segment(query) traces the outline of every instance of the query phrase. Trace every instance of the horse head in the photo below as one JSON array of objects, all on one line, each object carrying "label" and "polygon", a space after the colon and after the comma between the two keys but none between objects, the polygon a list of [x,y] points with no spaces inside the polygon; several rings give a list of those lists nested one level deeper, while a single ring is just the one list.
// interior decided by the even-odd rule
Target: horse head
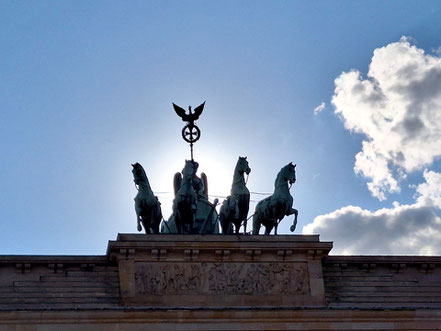
[{"label": "horse head", "polygon": [[247,157],[239,157],[237,164],[237,170],[241,173],[245,173],[248,175],[250,174],[251,170],[251,169],[249,166],[247,159]]},{"label": "horse head", "polygon": [[281,173],[289,183],[290,184],[291,184],[295,183],[296,179],[296,164],[293,165],[291,161],[290,163],[281,169]]},{"label": "horse head", "polygon": [[142,183],[147,183],[148,181],[147,176],[142,166],[142,165],[137,162],[134,164],[132,164],[133,170],[132,168],[132,173],[134,177],[134,181],[136,185],[138,185]]}]

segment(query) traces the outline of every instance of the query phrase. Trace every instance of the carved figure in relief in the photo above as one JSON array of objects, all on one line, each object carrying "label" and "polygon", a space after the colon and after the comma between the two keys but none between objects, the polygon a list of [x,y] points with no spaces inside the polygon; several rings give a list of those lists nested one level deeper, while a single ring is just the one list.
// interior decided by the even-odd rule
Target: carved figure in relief
[{"label": "carved figure in relief", "polygon": [[201,290],[201,276],[200,274],[201,270],[200,265],[188,265],[170,264],[162,265],[147,264],[136,267],[135,276],[136,291],[138,294],[145,295],[153,294],[158,295],[168,294],[199,293]]},{"label": "carved figure in relief", "polygon": [[299,278],[300,269],[304,268],[294,270],[291,265],[287,264],[280,265],[276,263],[272,264],[259,264],[219,263],[217,264],[210,264],[208,271],[209,290],[215,293],[222,294],[269,294],[292,293],[305,293],[307,290],[307,285],[303,282],[300,287],[296,285],[296,279]]},{"label": "carved figure in relief", "polygon": [[233,234],[232,224],[235,228],[234,233],[238,234],[241,225],[243,224],[244,228],[244,233],[246,233],[248,210],[249,212],[250,193],[246,185],[244,174],[250,175],[251,170],[246,157],[239,157],[234,170],[232,187],[230,196],[227,196],[226,203],[222,205],[219,215],[219,217],[222,229],[222,233],[227,234]]},{"label": "carved figure in relief", "polygon": [[143,226],[146,234],[152,233],[159,234],[159,226],[162,219],[162,214],[159,200],[153,193],[146,174],[141,164],[137,163],[132,164],[132,172],[134,177],[135,187],[137,188],[138,192],[134,199],[135,203],[135,208],[137,219],[137,227],[138,231],[141,231]]},{"label": "carved figure in relief", "polygon": [[191,269],[189,278],[187,284],[188,284],[188,288],[190,292],[198,291],[200,286],[200,267],[199,267],[196,265],[191,265]]},{"label": "carved figure in relief", "polygon": [[261,225],[265,225],[265,234],[270,234],[270,233],[274,227],[274,233],[277,234],[277,228],[280,221],[286,216],[294,214],[295,218],[290,230],[294,232],[297,222],[298,210],[292,208],[293,203],[293,199],[289,191],[290,187],[296,180],[296,174],[295,167],[297,166],[290,163],[282,168],[276,177],[274,193],[257,204],[253,218],[253,234],[258,235]]},{"label": "carved figure in relief", "polygon": [[179,264],[175,263],[159,264],[144,263],[137,266],[135,272],[136,293],[143,295],[186,294],[229,294],[233,295],[278,294],[302,294],[307,293],[309,289],[306,265],[294,263],[216,263],[207,262],[203,263],[191,263]]}]

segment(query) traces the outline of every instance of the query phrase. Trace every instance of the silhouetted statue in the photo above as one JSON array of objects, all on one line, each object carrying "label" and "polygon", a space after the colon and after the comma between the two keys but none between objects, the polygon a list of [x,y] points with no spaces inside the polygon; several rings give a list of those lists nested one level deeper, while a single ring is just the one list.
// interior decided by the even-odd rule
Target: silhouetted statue
[{"label": "silhouetted statue", "polygon": [[233,234],[231,223],[235,226],[234,232],[238,235],[241,224],[243,224],[244,228],[244,233],[246,233],[248,210],[249,212],[250,192],[246,186],[246,182],[244,176],[245,172],[248,176],[251,171],[246,157],[239,157],[235,169],[234,168],[233,181],[231,191],[231,195],[227,197],[220,210],[219,217],[222,229],[222,233],[227,234]]},{"label": "silhouetted statue", "polygon": [[[197,199],[196,192],[193,185],[193,179],[195,172],[195,166],[194,162],[186,160],[185,166],[182,172],[182,178],[180,174],[176,174],[174,179],[176,195],[173,204],[173,213],[175,216],[175,222],[178,233],[194,233],[194,228],[193,230],[195,216],[197,208]],[[179,187],[176,191],[177,185]]]},{"label": "silhouetted statue", "polygon": [[[196,174],[199,164],[195,161],[186,161],[186,165],[187,167],[187,162],[191,162],[192,169],[193,173],[192,176],[192,184],[193,188],[197,194],[207,199],[208,199],[208,188],[207,177],[205,173],[201,173],[201,178],[199,178]],[[175,174],[173,182],[175,197],[181,187],[182,183],[182,176],[179,172]]]},{"label": "silhouetted statue", "polygon": [[174,177],[174,186],[175,198],[173,202],[173,212],[168,221],[163,222],[161,233],[173,233],[206,234],[219,233],[217,214],[215,208],[217,204],[217,198],[213,204],[208,201],[208,186],[206,174],[202,173],[200,179],[196,174],[198,167],[198,163],[191,160],[186,160],[182,173],[176,173]]},{"label": "silhouetted statue", "polygon": [[189,106],[189,113],[187,114],[185,110],[173,103],[174,109],[178,116],[180,116],[184,122],[187,122],[187,124],[182,130],[182,136],[184,140],[190,144],[191,154],[191,161],[194,161],[193,156],[193,144],[199,140],[201,134],[200,130],[194,123],[199,117],[202,113],[204,108],[205,102],[194,109],[192,113],[191,106]]},{"label": "silhouetted statue", "polygon": [[292,208],[293,203],[293,199],[289,191],[290,187],[288,184],[292,185],[296,180],[296,175],[295,168],[297,166],[290,163],[282,168],[276,177],[274,193],[257,204],[253,218],[253,235],[258,235],[261,225],[265,225],[265,234],[269,234],[274,227],[275,231],[277,235],[277,227],[281,220],[286,216],[294,214],[295,218],[293,224],[290,229],[293,232],[297,223],[298,210]]},{"label": "silhouetted statue", "polygon": [[143,226],[146,234],[152,233],[157,234],[159,233],[159,226],[162,219],[162,214],[159,200],[152,192],[149,182],[143,167],[138,162],[132,165],[132,171],[134,178],[135,185],[138,191],[137,195],[134,199],[135,203],[135,209],[137,217],[137,227],[138,231],[141,231]]},{"label": "silhouetted statue", "polygon": [[203,103],[194,109],[194,112],[191,111],[191,106],[189,106],[189,111],[188,115],[186,112],[187,111],[173,103],[173,105],[174,109],[178,116],[180,116],[184,122],[188,122],[188,124],[194,125],[194,121],[196,121],[202,113],[204,108],[205,102],[204,100],[204,103]]}]

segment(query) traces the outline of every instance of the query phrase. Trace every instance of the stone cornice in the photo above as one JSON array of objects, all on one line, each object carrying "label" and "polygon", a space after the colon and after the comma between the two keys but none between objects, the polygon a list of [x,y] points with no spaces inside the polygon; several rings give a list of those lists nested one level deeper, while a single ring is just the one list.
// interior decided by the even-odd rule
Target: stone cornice
[{"label": "stone cornice", "polygon": [[116,241],[110,241],[107,250],[107,256],[111,259],[129,257],[135,254],[144,260],[163,260],[176,261],[197,260],[203,255],[205,259],[214,260],[246,261],[253,260],[267,261],[284,260],[297,260],[300,255],[309,259],[320,259],[327,256],[332,247],[332,242],[320,242],[318,235],[303,236],[299,235],[257,236],[237,235],[149,235],[119,234]]}]

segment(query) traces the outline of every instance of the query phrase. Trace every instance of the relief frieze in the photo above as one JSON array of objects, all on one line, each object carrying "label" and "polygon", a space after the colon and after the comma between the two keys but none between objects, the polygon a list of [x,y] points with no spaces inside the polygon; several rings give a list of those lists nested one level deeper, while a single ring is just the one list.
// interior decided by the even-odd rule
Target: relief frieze
[{"label": "relief frieze", "polygon": [[290,295],[309,294],[309,288],[307,264],[302,262],[288,263],[232,263],[226,262],[218,263],[212,262],[194,263],[190,262],[180,263],[163,263],[135,262],[135,285],[136,295],[177,295],[185,294],[208,295],[216,294],[239,295],[271,295],[286,294]]}]

